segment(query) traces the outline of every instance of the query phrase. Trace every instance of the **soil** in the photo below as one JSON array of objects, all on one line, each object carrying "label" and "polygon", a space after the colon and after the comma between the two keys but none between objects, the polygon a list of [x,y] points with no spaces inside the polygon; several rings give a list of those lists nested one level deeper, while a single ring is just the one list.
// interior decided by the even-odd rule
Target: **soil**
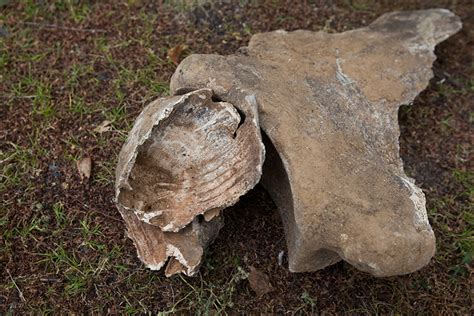
[{"label": "soil", "polygon": [[[272,1],[245,1],[216,4],[190,5],[186,2],[157,4],[152,1],[129,0],[125,1],[60,1],[56,2],[0,1],[0,200],[0,275],[0,313],[142,313],[163,311],[182,313],[272,313],[441,314],[471,314],[473,310],[473,171],[472,167],[474,74],[473,53],[474,5],[469,1]],[[167,56],[168,50],[179,45],[187,45],[179,59],[193,53],[231,54],[246,44],[252,34],[276,29],[339,32],[367,25],[386,11],[447,7],[462,18],[463,30],[436,47],[437,59],[433,68],[434,76],[429,86],[411,105],[403,106],[399,112],[401,153],[407,172],[425,192],[429,217],[437,238],[437,253],[428,266],[410,275],[387,278],[375,278],[341,262],[318,272],[294,274],[288,271],[285,253],[281,266],[277,257],[286,249],[282,226],[272,200],[259,184],[225,213],[225,226],[209,250],[198,276],[165,278],[164,273],[147,270],[136,256],[135,248],[124,233],[124,224],[113,202],[114,169],[117,155],[136,116],[148,102],[168,93],[168,82],[176,66]],[[251,266],[268,275],[272,291],[259,297],[252,291],[247,278]],[[91,179],[81,180],[75,161],[90,156],[93,162]],[[109,130],[96,130],[105,120],[110,121]]]}]

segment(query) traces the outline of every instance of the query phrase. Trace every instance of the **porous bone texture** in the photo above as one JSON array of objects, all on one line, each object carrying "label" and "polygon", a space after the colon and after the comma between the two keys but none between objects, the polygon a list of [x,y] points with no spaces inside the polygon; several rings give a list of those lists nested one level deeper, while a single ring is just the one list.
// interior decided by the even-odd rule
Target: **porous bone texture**
[{"label": "porous bone texture", "polygon": [[264,150],[260,137],[255,104],[249,103],[240,112],[231,104],[213,99],[213,92],[209,89],[200,89],[182,95],[159,99],[148,105],[138,117],[120,154],[116,175],[116,199],[118,207],[127,225],[128,234],[135,244],[139,256],[150,268],[160,269],[170,257],[166,273],[171,274],[182,271],[190,275],[194,273],[199,265],[204,248],[213,240],[222,224],[220,210],[233,204],[259,181],[263,164]]},{"label": "porous bone texture", "polygon": [[257,104],[261,127],[268,137],[266,141],[268,154],[262,182],[278,205],[284,223],[289,253],[289,268],[293,273],[318,270],[343,259],[358,268],[377,276],[386,276],[410,273],[427,264],[435,252],[435,237],[427,219],[424,194],[404,172],[399,153],[399,131],[397,113],[400,105],[409,104],[427,85],[432,75],[431,66],[435,59],[434,46],[459,30],[461,26],[459,18],[445,9],[432,9],[421,11],[395,12],[384,15],[366,27],[338,34],[298,30],[293,32],[279,31],[257,34],[251,38],[246,54],[229,56],[209,55],[191,55],[182,62],[171,79],[171,93],[209,88],[221,100],[239,108],[252,103]]}]

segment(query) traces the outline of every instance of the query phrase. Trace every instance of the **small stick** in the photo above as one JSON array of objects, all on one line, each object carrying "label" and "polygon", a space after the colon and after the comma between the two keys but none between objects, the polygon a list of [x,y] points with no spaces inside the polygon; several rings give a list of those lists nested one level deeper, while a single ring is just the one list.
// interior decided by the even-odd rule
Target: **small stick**
[{"label": "small stick", "polygon": [[43,282],[60,282],[61,280],[62,279],[54,278],[40,278],[40,281]]},{"label": "small stick", "polygon": [[22,292],[14,280],[11,274],[10,273],[9,269],[6,269],[7,272],[10,278],[18,292],[21,300],[24,302],[26,302],[26,299],[24,297]]},{"label": "small stick", "polygon": [[103,29],[86,29],[82,28],[68,27],[51,24],[45,24],[33,22],[24,22],[25,25],[32,26],[37,26],[41,28],[50,29],[55,29],[69,31],[85,32],[96,33],[106,33],[107,31]]}]

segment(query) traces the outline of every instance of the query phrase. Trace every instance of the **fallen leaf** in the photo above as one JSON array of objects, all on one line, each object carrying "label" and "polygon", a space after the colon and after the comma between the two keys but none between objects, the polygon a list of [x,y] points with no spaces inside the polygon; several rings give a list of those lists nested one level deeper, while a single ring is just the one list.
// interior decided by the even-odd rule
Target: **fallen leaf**
[{"label": "fallen leaf", "polygon": [[251,288],[257,295],[258,296],[262,296],[274,290],[270,282],[268,275],[258,270],[252,266],[249,267],[250,271],[248,278]]},{"label": "fallen leaf", "polygon": [[94,129],[94,132],[100,133],[100,134],[107,131],[111,130],[111,126],[109,125],[113,122],[106,120],[103,121],[103,122]]},{"label": "fallen leaf", "polygon": [[187,49],[188,46],[183,44],[179,44],[169,49],[167,53],[167,57],[176,65],[180,64],[179,63],[179,60],[184,50]]},{"label": "fallen leaf", "polygon": [[92,162],[90,157],[86,157],[76,162],[78,163],[76,163],[78,169],[81,180],[88,179],[90,178],[91,172],[91,166]]}]

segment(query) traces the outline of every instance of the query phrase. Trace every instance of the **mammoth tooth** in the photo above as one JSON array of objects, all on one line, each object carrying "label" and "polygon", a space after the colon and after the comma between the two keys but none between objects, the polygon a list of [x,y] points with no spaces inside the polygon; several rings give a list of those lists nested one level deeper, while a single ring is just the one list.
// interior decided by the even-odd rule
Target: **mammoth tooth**
[{"label": "mammoth tooth", "polygon": [[201,89],[182,95],[159,99],[148,105],[138,117],[120,154],[116,175],[116,199],[118,207],[127,225],[128,234],[134,242],[141,260],[150,267],[158,269],[171,257],[166,274],[184,271],[188,274],[194,273],[202,255],[202,250],[215,236],[221,225],[220,210],[233,204],[259,181],[264,157],[264,149],[260,136],[255,107],[252,103],[238,111],[230,102],[214,101],[212,89]]},{"label": "mammoth tooth", "polygon": [[202,257],[205,249],[215,238],[223,225],[223,221],[221,217],[217,217],[210,221],[200,223],[197,219],[178,232],[164,232],[157,227],[146,223],[138,219],[135,213],[120,208],[120,212],[126,224],[128,237],[131,238],[137,250],[138,258],[149,268],[153,270],[159,270],[167,263],[164,275],[169,276],[181,272],[190,276],[195,274],[200,266]]}]

